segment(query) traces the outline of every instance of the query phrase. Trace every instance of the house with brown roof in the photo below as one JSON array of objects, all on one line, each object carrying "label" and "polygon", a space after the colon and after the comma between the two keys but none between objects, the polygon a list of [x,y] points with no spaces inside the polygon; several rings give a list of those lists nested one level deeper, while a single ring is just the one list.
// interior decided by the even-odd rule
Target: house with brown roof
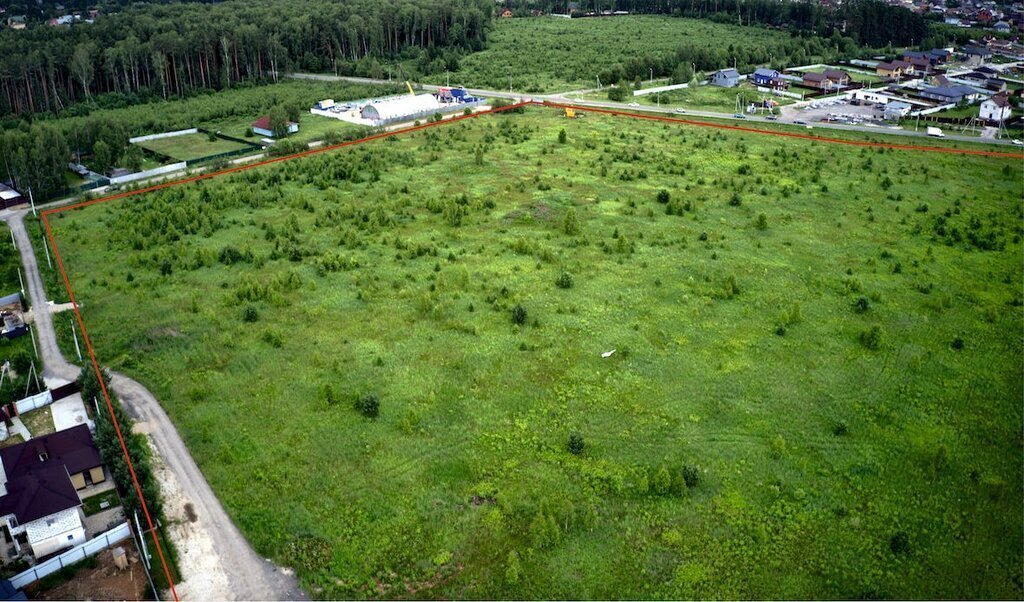
[{"label": "house with brown roof", "polygon": [[0,526],[20,554],[23,545],[28,545],[33,555],[38,558],[84,543],[86,538],[80,508],[82,502],[77,492],[89,485],[106,481],[106,475],[100,455],[87,425],[82,424],[77,426],[40,437],[0,450]]},{"label": "house with brown roof", "polygon": [[824,90],[833,90],[850,83],[849,77],[845,72],[833,70],[827,70],[823,73],[819,73],[809,72],[802,75],[802,83],[805,87],[809,87]]},{"label": "house with brown roof", "polygon": [[1002,122],[1008,119],[1012,113],[1012,109],[1009,100],[1009,96],[1007,92],[1002,92],[987,99],[980,104],[979,117],[984,120],[991,122]]}]

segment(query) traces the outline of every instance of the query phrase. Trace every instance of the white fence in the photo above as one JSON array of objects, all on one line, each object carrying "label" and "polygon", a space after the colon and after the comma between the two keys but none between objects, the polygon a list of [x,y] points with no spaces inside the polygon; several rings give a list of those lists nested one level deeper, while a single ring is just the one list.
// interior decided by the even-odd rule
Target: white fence
[{"label": "white fence", "polygon": [[110,178],[110,184],[120,184],[148,178],[172,172],[184,170],[187,166],[187,162],[180,162],[171,164],[148,170],[129,174],[123,176]]},{"label": "white fence", "polygon": [[689,87],[689,83],[681,83],[683,84],[678,84],[655,87],[633,91],[633,96],[641,96],[654,93],[658,93],[668,91],[679,89],[684,89]]},{"label": "white fence", "polygon": [[762,93],[770,93],[779,96],[787,97],[799,100],[803,100],[805,96],[801,93],[796,93],[762,86],[758,86],[757,90]]},{"label": "white fence", "polygon": [[129,139],[129,143],[134,143],[157,139],[173,137],[183,135],[198,133],[197,127],[188,129],[162,133],[133,137]]},{"label": "white fence", "polygon": [[130,524],[126,522],[84,543],[12,577],[10,581],[15,588],[20,589],[67,566],[71,565],[99,552],[131,536]]},{"label": "white fence", "polygon": [[955,102],[950,104],[945,104],[929,108],[917,110],[910,113],[910,116],[917,116],[926,115],[938,112],[947,109],[951,109],[956,107]]},{"label": "white fence", "polygon": [[53,402],[52,394],[50,390],[37,394],[17,401],[15,405],[18,413],[20,415],[45,406]]}]

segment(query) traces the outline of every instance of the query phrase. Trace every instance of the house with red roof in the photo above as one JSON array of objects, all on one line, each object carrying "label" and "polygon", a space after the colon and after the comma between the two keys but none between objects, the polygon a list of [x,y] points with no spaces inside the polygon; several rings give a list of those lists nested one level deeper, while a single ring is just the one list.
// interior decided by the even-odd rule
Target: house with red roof
[{"label": "house with red roof", "polygon": [[[251,124],[252,129],[255,134],[268,137],[273,138],[274,134],[270,125],[270,119],[269,115],[265,115]],[[299,128],[299,124],[288,120],[287,133],[290,134],[297,132]]]}]

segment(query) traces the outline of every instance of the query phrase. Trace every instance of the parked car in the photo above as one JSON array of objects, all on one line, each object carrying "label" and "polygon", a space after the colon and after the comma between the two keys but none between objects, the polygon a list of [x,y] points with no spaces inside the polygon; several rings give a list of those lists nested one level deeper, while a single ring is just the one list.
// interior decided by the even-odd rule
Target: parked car
[{"label": "parked car", "polygon": [[635,102],[629,103],[629,107],[637,108],[640,107],[640,104]]},{"label": "parked car", "polygon": [[685,111],[683,108],[676,108],[674,112],[682,114],[686,112]]},{"label": "parked car", "polygon": [[771,121],[778,120],[778,117],[775,115],[767,115],[765,118],[768,120],[773,120]]},{"label": "parked car", "polygon": [[1024,145],[1024,142],[1018,139],[1013,139],[1012,142],[1012,144],[1017,145]]},{"label": "parked car", "polygon": [[735,118],[742,119],[746,119],[746,115],[745,115],[741,113],[735,113],[733,117]]},{"label": "parked car", "polygon": [[806,120],[799,119],[794,121],[794,123],[798,125],[808,125],[807,121]]}]

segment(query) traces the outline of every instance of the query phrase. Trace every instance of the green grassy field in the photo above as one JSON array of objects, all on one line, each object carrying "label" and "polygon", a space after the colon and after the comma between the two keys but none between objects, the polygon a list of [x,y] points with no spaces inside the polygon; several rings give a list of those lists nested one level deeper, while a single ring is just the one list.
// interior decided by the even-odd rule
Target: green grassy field
[{"label": "green grassy field", "polygon": [[[449,74],[450,82],[468,86],[501,89],[513,88],[527,92],[557,92],[583,88],[597,88],[597,77],[600,71],[614,64],[645,57],[670,54],[682,45],[712,46],[724,50],[737,46],[764,49],[764,62],[768,61],[768,50],[794,46],[788,34],[755,27],[740,27],[699,20],[657,16],[629,16],[603,19],[568,19],[550,18],[497,19],[485,50],[461,58],[459,70]],[[425,80],[429,83],[444,84],[447,78],[444,73]]]},{"label": "green grassy field", "polygon": [[[637,103],[643,106],[677,106],[692,110],[713,111],[727,113],[736,112],[737,95],[740,95],[741,111],[751,102],[769,98],[783,105],[795,103],[795,99],[757,91],[757,87],[745,81],[737,87],[727,88],[710,85],[698,85],[694,84],[687,88],[654,94],[635,96],[630,91],[623,102],[630,103]],[[607,101],[609,96],[606,91],[590,93],[580,97],[584,99]],[[660,105],[658,101],[660,95]]]},{"label": "green grassy field", "polygon": [[[491,116],[53,216],[52,220],[100,360],[141,380],[159,396],[226,509],[260,553],[295,568],[316,598],[1019,598],[1022,537],[1021,162],[1017,160],[872,150],[594,115],[567,121],[552,110],[529,108],[525,114]],[[380,398],[379,418],[367,418],[353,406],[373,393]],[[580,454],[566,449],[572,432],[583,436]]]},{"label": "green grassy field", "polygon": [[[286,139],[302,142],[310,142],[324,139],[330,135],[341,136],[347,135],[353,132],[367,132],[369,128],[343,121],[306,113],[302,113],[299,118],[300,130],[290,135]],[[252,120],[245,118],[234,118],[213,122],[208,126],[234,137],[244,138]],[[256,144],[261,137],[256,136],[249,139]]]},{"label": "green grassy field", "polygon": [[249,148],[246,144],[220,138],[211,141],[207,134],[201,132],[164,138],[155,139],[137,143],[139,146],[175,159],[184,161],[198,159],[209,156]]}]

